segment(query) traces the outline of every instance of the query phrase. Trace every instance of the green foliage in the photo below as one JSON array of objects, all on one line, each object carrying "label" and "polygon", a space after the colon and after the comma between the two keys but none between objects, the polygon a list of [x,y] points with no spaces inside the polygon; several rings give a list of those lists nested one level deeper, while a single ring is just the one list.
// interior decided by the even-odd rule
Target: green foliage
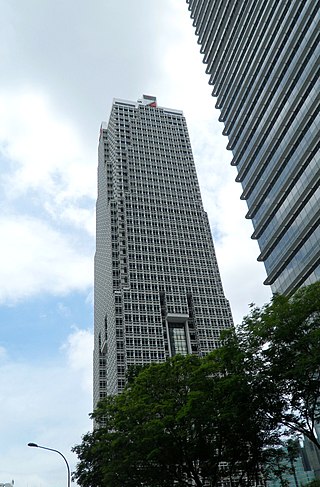
[{"label": "green foliage", "polygon": [[306,484],[304,484],[304,487],[320,487],[320,479],[315,479],[310,482]]},{"label": "green foliage", "polygon": [[[199,487],[206,485],[215,486],[228,479],[233,486],[256,483],[263,474],[265,479],[276,476],[285,483],[284,472],[294,468],[294,460],[297,454],[296,435],[304,434],[319,447],[319,442],[314,432],[315,422],[320,419],[319,400],[320,372],[320,282],[300,290],[291,298],[276,295],[270,303],[261,309],[252,307],[251,313],[236,330],[228,330],[222,336],[222,346],[204,358],[193,356],[177,356],[164,363],[130,370],[128,376],[128,385],[122,394],[101,401],[92,416],[100,427],[83,437],[82,443],[73,448],[80,459],[73,477],[81,487],[156,487],[189,486],[190,482]],[[283,448],[283,437],[288,440]]]},{"label": "green foliage", "polygon": [[236,363],[238,359],[229,355],[230,365],[239,369],[239,374],[229,375],[224,369],[224,353],[216,351],[204,358],[177,356],[162,364],[154,364],[142,370],[121,395],[102,400],[92,416],[101,427],[85,436],[81,445],[74,447],[80,461],[74,476],[82,487],[112,487],[145,485],[151,487],[187,486],[191,479],[199,487],[207,481],[216,486],[219,480],[232,477],[240,483],[243,477],[256,478],[260,473],[260,465],[267,457],[267,446],[274,443],[274,437],[268,433],[264,416],[255,411],[255,401],[246,378]]},{"label": "green foliage", "polygon": [[248,356],[248,363],[247,372],[252,374],[253,379],[261,388],[267,396],[264,406],[267,415],[287,428],[289,432],[307,436],[320,449],[320,445],[314,429],[315,423],[320,420],[320,281],[297,291],[291,298],[278,295],[274,296],[270,303],[261,309],[253,309],[250,315],[245,318],[237,333],[241,347]]}]

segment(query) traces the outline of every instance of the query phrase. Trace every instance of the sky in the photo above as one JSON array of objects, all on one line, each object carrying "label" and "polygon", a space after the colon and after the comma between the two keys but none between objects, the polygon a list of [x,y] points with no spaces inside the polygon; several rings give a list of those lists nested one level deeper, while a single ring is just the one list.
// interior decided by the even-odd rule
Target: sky
[{"label": "sky", "polygon": [[160,106],[184,110],[187,121],[205,209],[208,213],[226,297],[230,300],[235,323],[248,313],[250,303],[263,304],[270,300],[270,289],[262,284],[265,277],[264,265],[255,261],[259,253],[257,243],[251,239],[252,225],[245,217],[247,204],[240,200],[241,186],[234,182],[237,170],[229,165],[233,155],[226,150],[227,140],[221,133],[223,128],[218,115],[186,3],[182,0],[90,0],[0,0],[0,232],[0,483],[14,480],[17,487],[58,487],[66,484],[67,476],[62,458],[52,452],[26,447],[29,441],[64,452],[73,471],[76,459],[71,449],[92,426],[88,415],[92,410],[93,286],[97,150],[100,123],[108,119],[113,97],[136,101],[143,94],[155,95]]}]

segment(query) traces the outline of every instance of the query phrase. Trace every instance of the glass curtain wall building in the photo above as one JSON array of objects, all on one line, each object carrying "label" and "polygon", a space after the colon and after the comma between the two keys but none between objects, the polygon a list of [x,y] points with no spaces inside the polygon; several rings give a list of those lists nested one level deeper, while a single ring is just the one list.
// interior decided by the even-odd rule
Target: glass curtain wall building
[{"label": "glass curtain wall building", "polygon": [[218,346],[220,331],[233,325],[229,304],[224,295],[207,215],[204,211],[185,119],[181,111],[158,107],[156,97],[145,96],[137,102],[114,99],[109,122],[101,126],[99,148],[96,251],[95,260],[95,294],[94,403],[106,395],[120,393],[125,384],[125,375],[129,365],[163,361],[174,354],[205,354]]},{"label": "glass curtain wall building", "polygon": [[229,137],[228,149],[233,153],[232,165],[236,166],[238,171],[236,181],[241,182],[243,189],[241,198],[247,201],[248,209],[247,218],[252,219],[254,228],[252,238],[257,239],[260,247],[259,261],[264,261],[267,274],[266,284],[270,284],[274,292],[289,294],[302,285],[320,280],[320,232],[319,228],[320,210],[319,177],[320,172],[319,147],[319,2],[311,0],[293,0],[289,2],[274,0],[254,0],[242,1],[220,0],[187,0],[188,6],[206,67],[206,71],[210,76],[209,82],[213,87],[212,95],[217,97],[216,107],[221,111],[220,119],[224,124],[223,134]]}]

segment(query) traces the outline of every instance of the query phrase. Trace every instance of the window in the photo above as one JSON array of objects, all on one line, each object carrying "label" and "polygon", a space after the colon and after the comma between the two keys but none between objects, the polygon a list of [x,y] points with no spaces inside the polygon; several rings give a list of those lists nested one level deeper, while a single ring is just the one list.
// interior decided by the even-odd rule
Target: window
[{"label": "window", "polygon": [[188,354],[188,350],[186,336],[185,327],[185,323],[168,323],[169,327],[169,336],[171,348],[172,356],[179,354],[186,355]]}]

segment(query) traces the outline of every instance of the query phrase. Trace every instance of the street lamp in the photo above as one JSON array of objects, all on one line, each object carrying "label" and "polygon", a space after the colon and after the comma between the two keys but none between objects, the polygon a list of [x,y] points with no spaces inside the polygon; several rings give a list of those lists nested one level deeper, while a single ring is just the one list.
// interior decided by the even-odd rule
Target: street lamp
[{"label": "street lamp", "polygon": [[68,483],[67,482],[68,487],[70,487],[70,470],[69,465],[64,455],[59,451],[55,449],[50,448],[43,446],[37,445],[39,444],[34,443],[30,442],[32,443],[28,443],[29,448],[30,447],[34,447],[43,449],[55,452],[59,454],[64,460],[66,464],[67,467]]}]

